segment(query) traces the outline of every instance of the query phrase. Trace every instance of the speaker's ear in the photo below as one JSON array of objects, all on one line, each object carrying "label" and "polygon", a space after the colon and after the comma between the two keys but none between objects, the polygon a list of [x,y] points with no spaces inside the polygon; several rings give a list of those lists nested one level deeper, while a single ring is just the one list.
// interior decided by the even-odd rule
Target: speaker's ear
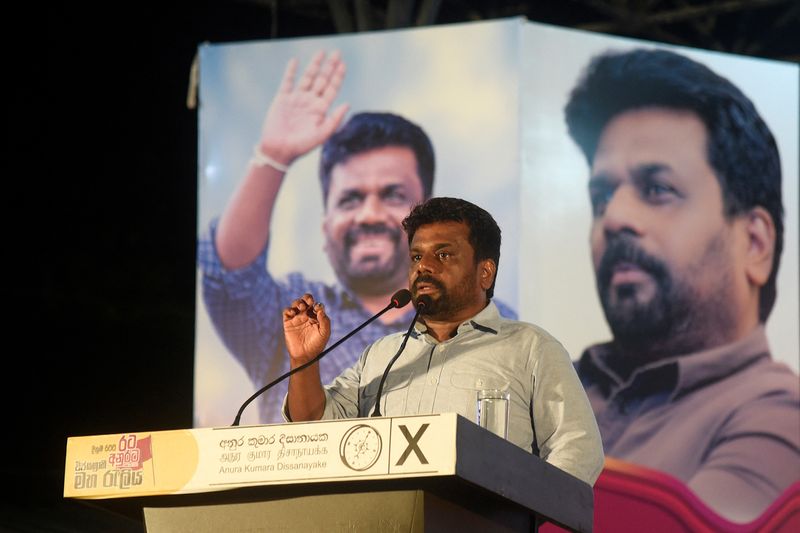
[{"label": "speaker's ear", "polygon": [[486,290],[493,284],[496,274],[497,269],[494,261],[490,259],[486,259],[481,261],[479,266],[480,272],[479,271],[481,287]]}]

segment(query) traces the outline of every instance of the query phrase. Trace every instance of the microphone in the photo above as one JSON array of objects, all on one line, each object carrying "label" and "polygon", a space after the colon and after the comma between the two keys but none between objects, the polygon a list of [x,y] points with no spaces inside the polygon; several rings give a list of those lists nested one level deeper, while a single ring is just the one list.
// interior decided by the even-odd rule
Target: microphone
[{"label": "microphone", "polygon": [[380,381],[376,397],[375,407],[371,415],[373,417],[377,417],[382,416],[380,409],[380,401],[384,384],[389,372],[395,361],[399,358],[405,347],[411,332],[422,310],[426,305],[428,299],[424,298],[428,295],[423,295],[416,303],[416,312],[397,352],[390,361],[386,368]]},{"label": "microphone", "polygon": [[411,292],[407,289],[400,289],[391,296],[390,303],[383,309],[343,337],[338,341],[308,362],[285,373],[257,391],[244,402],[237,413],[232,426],[238,426],[242,415],[246,407],[259,396],[275,385],[293,374],[302,370],[318,361],[325,355],[337,347],[343,342],[388,311],[394,308],[401,308],[408,304],[412,298]]}]

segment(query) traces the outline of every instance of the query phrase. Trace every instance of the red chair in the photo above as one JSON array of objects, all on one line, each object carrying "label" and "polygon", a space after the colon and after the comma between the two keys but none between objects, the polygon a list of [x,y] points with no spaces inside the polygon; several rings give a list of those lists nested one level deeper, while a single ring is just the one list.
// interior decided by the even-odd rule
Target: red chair
[{"label": "red chair", "polygon": [[[713,511],[706,505],[682,482],[665,473],[607,457],[604,469],[594,486],[595,500],[594,531],[598,533],[663,533],[691,532],[770,533],[800,533],[800,482],[793,484],[758,518],[746,524],[730,522]],[[543,533],[556,533],[564,530],[552,524],[545,524],[538,530]]]}]

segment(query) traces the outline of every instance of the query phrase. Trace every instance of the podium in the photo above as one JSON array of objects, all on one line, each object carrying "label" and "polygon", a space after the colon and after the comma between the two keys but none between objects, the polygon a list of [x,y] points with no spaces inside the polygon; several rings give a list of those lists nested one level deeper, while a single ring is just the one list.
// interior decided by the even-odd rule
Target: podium
[{"label": "podium", "polygon": [[454,413],[445,414],[353,419],[270,425],[211,428],[77,437],[68,438],[65,468],[64,497],[79,499],[142,520],[148,532],[183,531],[534,531],[540,523],[551,522],[570,531],[591,531],[593,522],[593,490],[589,485]]}]

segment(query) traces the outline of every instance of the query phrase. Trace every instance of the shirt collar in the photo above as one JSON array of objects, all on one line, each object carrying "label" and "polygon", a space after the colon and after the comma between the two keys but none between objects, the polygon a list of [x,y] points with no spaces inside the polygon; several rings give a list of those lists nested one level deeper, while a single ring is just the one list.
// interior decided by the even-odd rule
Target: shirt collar
[{"label": "shirt collar", "polygon": [[769,348],[764,328],[762,324],[748,335],[738,341],[699,352],[666,358],[643,366],[635,370],[627,381],[623,381],[605,362],[613,352],[613,343],[606,343],[593,346],[585,351],[578,364],[579,371],[585,378],[584,385],[599,385],[605,397],[611,395],[643,378],[657,374],[671,374],[677,371],[677,377],[674,381],[673,397],[681,396],[704,384],[724,378],[763,357],[769,357]]},{"label": "shirt collar", "polygon": [[737,372],[760,358],[769,357],[769,347],[764,327],[760,325],[750,334],[736,342],[694,354],[688,357],[682,357],[677,360],[679,371],[676,392],[680,394],[688,392],[709,381],[721,379]]},{"label": "shirt collar", "polygon": [[[501,317],[498,309],[494,303],[490,300],[486,307],[470,319],[463,322],[458,326],[456,337],[468,331],[477,330],[482,332],[496,335],[500,328]],[[425,335],[427,332],[427,326],[418,319],[414,326],[414,331],[412,331],[412,335],[415,339],[420,337],[433,339],[429,335]]]}]

